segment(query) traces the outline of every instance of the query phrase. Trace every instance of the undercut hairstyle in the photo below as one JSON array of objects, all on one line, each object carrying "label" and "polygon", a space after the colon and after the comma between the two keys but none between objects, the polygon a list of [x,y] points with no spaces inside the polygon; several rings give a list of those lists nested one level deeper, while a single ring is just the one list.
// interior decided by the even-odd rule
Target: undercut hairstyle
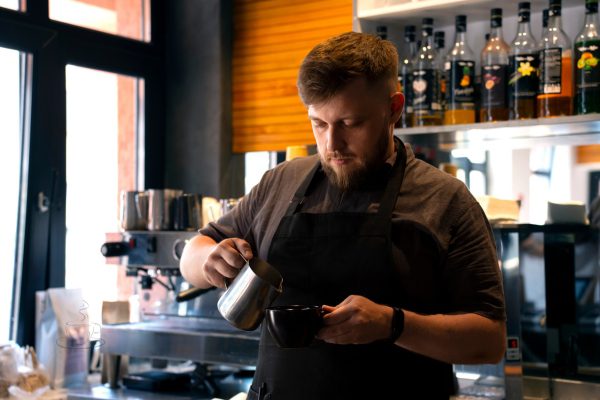
[{"label": "undercut hairstyle", "polygon": [[351,82],[357,79],[364,78],[369,84],[376,85],[382,84],[390,91],[390,95],[397,90],[398,56],[397,50],[391,42],[369,34],[353,32],[347,32],[329,39],[316,45],[308,54],[303,61],[300,67],[297,85],[300,98],[306,106],[313,104],[320,104],[330,99]]}]

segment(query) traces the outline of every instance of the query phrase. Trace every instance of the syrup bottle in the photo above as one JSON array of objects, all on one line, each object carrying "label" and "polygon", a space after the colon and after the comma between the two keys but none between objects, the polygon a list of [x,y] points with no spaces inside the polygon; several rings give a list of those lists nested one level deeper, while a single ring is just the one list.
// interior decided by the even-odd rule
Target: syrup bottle
[{"label": "syrup bottle", "polygon": [[540,55],[540,91],[537,98],[538,117],[552,117],[572,114],[573,93],[572,76],[572,53],[570,41],[562,29],[561,14],[561,0],[550,0],[548,27],[542,39]]},{"label": "syrup bottle", "polygon": [[444,66],[447,83],[446,110],[444,114],[444,124],[466,124],[475,122],[475,58],[474,54],[467,44],[467,17],[464,15],[457,15],[455,21],[456,31],[454,43],[451,49],[446,57]]},{"label": "syrup bottle", "polygon": [[536,99],[539,88],[539,55],[538,46],[531,33],[530,22],[530,2],[519,2],[517,35],[511,44],[508,91],[509,90],[509,114],[510,119],[525,119],[536,118]]},{"label": "syrup bottle", "polygon": [[581,31],[577,36],[574,47],[576,64],[575,73],[576,96],[575,101],[576,113],[581,114],[596,113],[600,112],[600,36],[598,32],[598,0],[586,0],[585,4],[586,12],[584,26]]},{"label": "syrup bottle", "polygon": [[480,122],[486,122],[508,120],[509,115],[508,108],[507,84],[509,59],[508,56],[510,49],[509,45],[503,40],[502,29],[502,9],[498,8],[491,9],[491,25],[490,38],[483,49],[481,56],[481,97]]}]

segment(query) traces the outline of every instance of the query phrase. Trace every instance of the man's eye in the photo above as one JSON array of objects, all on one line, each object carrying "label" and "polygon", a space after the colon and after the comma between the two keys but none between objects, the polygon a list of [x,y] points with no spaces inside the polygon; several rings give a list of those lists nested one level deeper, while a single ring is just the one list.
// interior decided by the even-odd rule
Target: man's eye
[{"label": "man's eye", "polygon": [[362,121],[356,120],[349,120],[343,122],[344,126],[350,128],[354,128],[360,126],[362,123]]},{"label": "man's eye", "polygon": [[317,121],[312,121],[312,123],[315,128],[319,128],[320,129],[325,127],[327,125],[323,122]]}]

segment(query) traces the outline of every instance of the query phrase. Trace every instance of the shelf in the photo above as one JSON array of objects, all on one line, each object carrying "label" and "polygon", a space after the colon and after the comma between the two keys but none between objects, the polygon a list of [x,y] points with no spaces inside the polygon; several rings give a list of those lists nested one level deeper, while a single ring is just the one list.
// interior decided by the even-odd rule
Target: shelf
[{"label": "shelf", "polygon": [[[489,20],[490,9],[496,7],[503,7],[505,17],[517,15],[519,0],[507,0],[500,3],[494,0],[356,0],[356,17],[363,20],[383,21],[397,21],[402,20],[408,23],[415,23],[425,16],[434,18],[439,25],[454,24],[454,15],[463,14],[469,15],[470,21],[478,21]],[[548,0],[530,0],[533,12],[539,12],[543,9],[548,7]],[[562,0],[564,8],[579,6],[583,8],[583,2],[579,0]]]},{"label": "shelf", "polygon": [[419,137],[429,140],[435,135],[435,141],[441,149],[464,148],[476,147],[482,149],[500,146],[515,148],[530,147],[534,144],[546,144],[550,145],[561,144],[577,145],[581,144],[600,143],[600,114],[592,114],[588,115],[495,122],[457,125],[448,125],[398,129],[394,131],[395,135],[410,143],[420,141]]}]

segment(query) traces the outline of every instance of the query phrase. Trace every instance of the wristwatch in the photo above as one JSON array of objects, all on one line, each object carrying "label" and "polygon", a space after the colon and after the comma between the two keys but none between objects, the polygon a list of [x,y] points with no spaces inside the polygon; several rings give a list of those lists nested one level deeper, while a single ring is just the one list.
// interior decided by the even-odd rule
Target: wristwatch
[{"label": "wristwatch", "polygon": [[391,326],[391,331],[389,339],[393,344],[400,337],[404,329],[404,311],[397,307],[392,307],[393,311],[392,321]]}]

